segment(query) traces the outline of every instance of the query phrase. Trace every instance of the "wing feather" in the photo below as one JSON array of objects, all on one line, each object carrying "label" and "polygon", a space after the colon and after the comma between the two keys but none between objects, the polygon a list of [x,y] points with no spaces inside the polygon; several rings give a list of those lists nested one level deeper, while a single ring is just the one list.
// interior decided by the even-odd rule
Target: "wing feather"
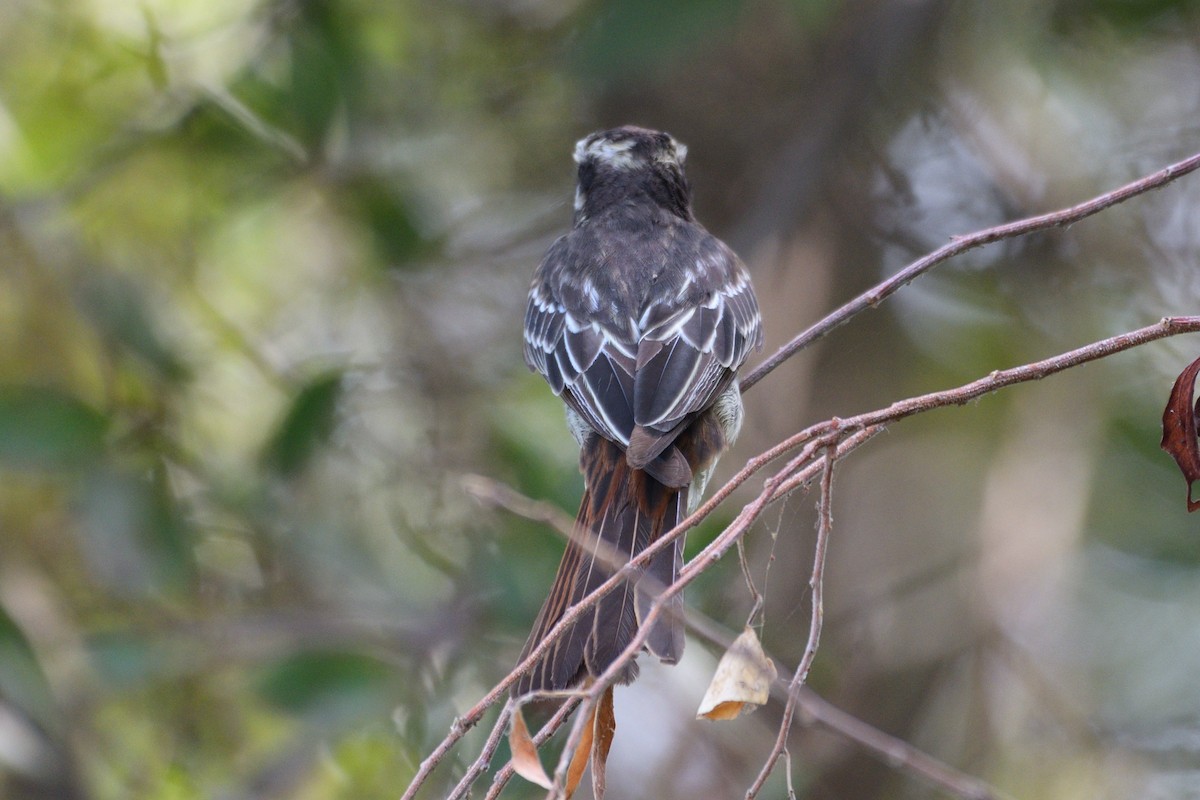
[{"label": "wing feather", "polygon": [[651,450],[662,452],[684,424],[715,402],[753,348],[761,346],[762,336],[758,307],[744,267],[730,249],[694,222],[677,222],[661,249],[649,248],[630,237],[604,238],[605,233],[579,228],[556,242],[540,266],[530,291],[525,320],[525,358],[530,367],[544,375],[552,389],[605,438],[627,446],[636,427],[647,428],[651,438],[664,440]]}]

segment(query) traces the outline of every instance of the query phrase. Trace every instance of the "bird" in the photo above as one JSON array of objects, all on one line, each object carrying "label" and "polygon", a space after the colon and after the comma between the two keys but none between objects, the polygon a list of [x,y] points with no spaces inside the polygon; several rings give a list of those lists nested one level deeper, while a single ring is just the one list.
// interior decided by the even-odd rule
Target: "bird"
[{"label": "bird", "polygon": [[[762,349],[762,319],[748,270],[734,251],[696,221],[684,165],[688,148],[664,132],[628,125],[590,134],[576,144],[577,179],[572,229],[553,243],[533,275],[524,320],[524,359],[565,403],[568,427],[579,446],[584,492],[571,539],[518,662],[524,661],[570,608],[696,509],[719,455],[737,438],[744,416],[737,374],[752,350]],[[661,590],[675,581],[682,566],[682,536],[587,611],[512,685],[513,696],[570,689],[608,670],[642,626]],[[685,646],[682,601],[678,594],[667,601],[646,637],[644,649],[665,663],[677,663]],[[628,683],[637,677],[636,659],[618,673],[617,682]]]}]

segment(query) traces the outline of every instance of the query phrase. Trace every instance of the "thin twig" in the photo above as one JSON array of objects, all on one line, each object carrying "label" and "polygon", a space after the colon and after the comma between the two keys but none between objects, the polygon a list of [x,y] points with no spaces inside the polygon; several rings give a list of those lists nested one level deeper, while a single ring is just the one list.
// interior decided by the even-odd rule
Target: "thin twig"
[{"label": "thin twig", "polygon": [[490,506],[498,506],[520,517],[545,524],[569,539],[576,540],[576,525],[574,520],[552,504],[530,498],[516,491],[502,482],[486,476],[469,473],[462,476],[460,480],[464,490],[480,501]]},{"label": "thin twig", "polygon": [[789,800],[796,800],[792,770],[792,760],[790,751],[785,745],[784,752],[786,781]]},{"label": "thin twig", "polygon": [[1042,230],[1071,224],[1138,195],[1163,186],[1200,167],[1200,152],[1146,177],[1071,207],[989,228],[968,235],[952,237],[951,242],[915,261],[889,278],[856,297],[792,339],[740,380],[742,391],[747,390],[798,351],[818,340],[866,309],[874,307],[908,283],[942,262],[980,246]]},{"label": "thin twig", "polygon": [[[537,647],[465,714],[456,719],[446,737],[423,763],[401,800],[410,800],[442,759],[465,734],[580,616],[606,595],[710,513],[740,485],[777,458],[805,444],[845,436],[849,431],[859,429],[839,446],[839,458],[877,433],[884,424],[943,406],[958,405],[1013,384],[1044,378],[1056,372],[1169,336],[1200,331],[1200,316],[1165,318],[1155,325],[1115,336],[1033,364],[1000,371],[957,388],[900,401],[889,407],[842,420],[829,420],[807,428],[749,460],[745,466],[694,513],[629,562],[578,603],[568,609]],[[678,594],[686,584],[721,558],[783,487],[797,487],[816,477],[811,465],[793,472],[782,471],[766,482],[763,492],[743,509],[728,527],[682,569],[679,581],[664,591],[636,637],[596,685],[607,686],[623,666],[637,654],[664,598]]]},{"label": "thin twig", "polygon": [[753,800],[759,793],[785,749],[801,687],[805,684],[818,648],[823,622],[823,579],[828,541],[832,530],[832,514],[831,510],[833,477],[836,458],[836,447],[830,446],[825,452],[818,509],[818,528],[814,550],[814,558],[810,581],[811,593],[811,606],[810,629],[805,649],[788,688],[788,696],[776,740],[757,777],[745,795],[746,800]]},{"label": "thin twig", "polygon": [[[992,242],[1074,222],[1137,195],[1162,186],[1200,167],[1200,153],[1137,181],[1073,207],[962,236],[912,264],[846,304],[793,339],[741,380],[742,388],[747,390],[796,352],[869,307],[873,307],[919,275],[951,257]],[[421,765],[401,800],[410,800],[447,753],[524,672],[528,670],[586,610],[705,517],[746,480],[779,457],[838,428],[835,420],[805,430],[754,458],[694,513],[623,567],[579,603],[569,609],[533,652],[463,716],[456,719],[446,737]],[[892,421],[941,405],[960,403],[1019,381],[1036,379],[1068,367],[1167,336],[1200,329],[1200,318],[1176,318],[1057,357],[1067,361],[1060,365],[1054,359],[996,374],[939,396],[952,398],[942,403],[935,394],[896,403],[888,409],[847,420],[861,428]],[[738,517],[744,522],[723,542],[714,542],[685,568],[698,572],[710,566],[745,530],[749,520],[756,519],[770,497],[765,492],[756,500],[757,510],[746,507]],[[771,491],[802,484],[801,471],[774,482]],[[613,665],[627,663],[635,651],[628,650]],[[598,682],[599,691],[606,683]]]},{"label": "thin twig", "polygon": [[[577,707],[580,701],[580,697],[572,697],[565,702],[533,738],[534,745],[541,746],[554,734]],[[497,773],[489,790],[485,796],[485,800],[495,800],[516,771],[510,759]]]},{"label": "thin twig", "polygon": [[419,766],[417,771],[400,800],[411,800],[443,759],[469,729],[477,722],[479,718],[469,719],[459,716],[454,719],[447,735]]},{"label": "thin twig", "polygon": [[[602,694],[617,679],[625,665],[631,661],[642,648],[659,615],[669,599],[679,595],[688,584],[701,574],[706,567],[696,563],[706,552],[711,553],[706,563],[710,565],[725,552],[736,538],[744,534],[763,512],[775,495],[779,485],[788,474],[783,470],[767,480],[763,491],[735,519],[717,539],[726,538],[726,543],[719,553],[711,551],[711,545],[684,568],[678,577],[653,603],[628,645],[595,681],[583,698],[581,705],[585,715]],[[870,438],[864,430],[839,445],[835,444],[836,436],[830,438],[828,445],[840,457],[855,449]],[[578,737],[572,736],[556,769],[555,787],[560,786],[559,774],[564,775],[572,746],[578,744]],[[816,473],[821,466],[821,461],[804,468],[801,473]],[[662,543],[661,538],[655,546]],[[552,791],[551,797],[557,797]]]},{"label": "thin twig", "polygon": [[472,785],[487,768],[506,730],[513,711],[514,702],[510,699],[503,707],[479,756],[460,780],[448,796],[447,800],[458,800],[469,795]]},{"label": "thin twig", "polygon": [[972,400],[1014,384],[1041,379],[1073,367],[1109,356],[1147,343],[1179,334],[1200,332],[1200,316],[1163,317],[1158,323],[1098,341],[1046,359],[1017,367],[994,371],[987,376],[953,389],[936,392],[896,402],[885,408],[840,420],[841,429],[852,429],[885,424],[940,407],[965,404]]},{"label": "thin twig", "polygon": [[747,616],[746,627],[752,627],[757,616],[764,606],[765,597],[757,588],[752,575],[745,550],[745,539],[739,539],[737,545],[739,563],[745,584],[752,598],[752,607]]},{"label": "thin twig", "polygon": [[[957,387],[899,401],[884,408],[843,419],[833,419],[816,424],[775,445],[770,452],[784,453],[808,443],[809,447],[822,436],[840,430],[867,429],[888,424],[922,412],[953,405],[963,405],[982,396],[1018,383],[1039,380],[1067,369],[1164,338],[1182,334],[1200,332],[1200,316],[1163,317],[1158,323],[1101,340],[1043,360],[1012,368],[994,371],[987,376]],[[796,488],[801,482],[794,477],[779,485],[780,490]]]},{"label": "thin twig", "polygon": [[[839,445],[839,458],[843,453],[842,448],[854,449],[880,430],[883,424],[942,406],[961,404],[1011,384],[1039,379],[1071,367],[1162,338],[1180,333],[1200,331],[1200,317],[1163,318],[1158,324],[1100,341],[1039,362],[1010,369],[995,371],[986,377],[949,391],[934,393],[894,403],[887,408],[841,420],[836,419],[812,427],[774,448],[772,453],[789,443],[797,447],[805,438],[819,441],[821,447],[828,446],[853,431],[857,432]],[[685,586],[716,562],[757,519],[785,483],[798,486],[814,478],[819,464],[810,464],[792,473],[787,470],[797,465],[798,458],[766,481],[763,491],[743,509],[729,526],[683,568],[677,580],[658,597],[625,649],[597,679],[582,701],[586,713],[604,690],[613,683],[625,667],[640,651],[666,601],[680,594]],[[639,565],[659,551],[684,529],[682,525],[661,538],[628,564]],[[592,602],[612,579],[584,598],[573,610]],[[566,771],[565,761],[561,760],[556,773]]]}]

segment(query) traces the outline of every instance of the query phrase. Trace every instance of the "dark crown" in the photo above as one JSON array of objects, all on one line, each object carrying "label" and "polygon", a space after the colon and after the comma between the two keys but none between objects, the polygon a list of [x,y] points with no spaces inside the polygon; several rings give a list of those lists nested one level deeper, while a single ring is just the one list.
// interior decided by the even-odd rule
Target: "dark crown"
[{"label": "dark crown", "polygon": [[578,165],[578,183],[575,206],[577,225],[607,209],[632,202],[648,201],[680,218],[692,220],[690,205],[690,190],[683,167],[688,148],[666,133],[634,126],[625,126],[592,134],[577,142],[574,158]]}]

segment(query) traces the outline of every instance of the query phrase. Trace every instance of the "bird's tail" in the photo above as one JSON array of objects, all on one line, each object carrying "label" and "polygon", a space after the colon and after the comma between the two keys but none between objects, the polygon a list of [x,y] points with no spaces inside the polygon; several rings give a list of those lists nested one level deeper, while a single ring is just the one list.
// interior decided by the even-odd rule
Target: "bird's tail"
[{"label": "bird's tail", "polygon": [[[580,455],[586,486],[576,523],[576,536],[568,544],[550,592],[520,657],[524,660],[567,610],[682,520],[688,505],[688,487],[669,488],[645,472],[630,466],[621,447],[599,436],[589,436]],[[654,558],[648,565],[585,612],[514,687],[515,696],[538,690],[562,690],[573,686],[586,675],[598,676],[605,671],[628,645],[661,589],[673,583],[682,564],[682,537]],[[646,649],[667,663],[677,662],[685,645],[681,597],[675,595],[660,612],[646,641]],[[637,664],[631,661],[620,678],[626,683],[636,678]]]}]

